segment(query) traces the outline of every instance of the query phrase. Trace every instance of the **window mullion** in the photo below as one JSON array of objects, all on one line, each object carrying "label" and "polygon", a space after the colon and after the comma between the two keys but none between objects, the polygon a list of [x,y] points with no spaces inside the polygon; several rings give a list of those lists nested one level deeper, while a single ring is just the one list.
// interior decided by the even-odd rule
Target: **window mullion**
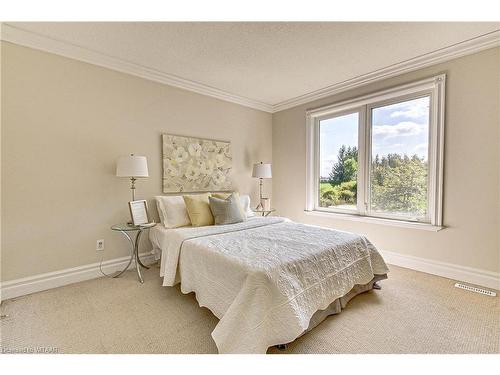
[{"label": "window mullion", "polygon": [[370,190],[371,181],[370,174],[371,161],[372,147],[372,135],[371,137],[372,129],[372,123],[371,108],[368,104],[365,107],[365,121],[364,125],[365,129],[365,154],[366,156],[364,161],[365,169],[365,173],[364,177],[365,181],[365,215],[370,217],[371,213]]},{"label": "window mullion", "polygon": [[366,168],[367,166],[366,161],[367,157],[366,148],[366,106],[363,106],[359,111],[358,138],[358,165],[357,188],[357,193],[358,197],[357,202],[357,208],[360,215],[366,215],[366,202],[367,198],[366,193]]}]

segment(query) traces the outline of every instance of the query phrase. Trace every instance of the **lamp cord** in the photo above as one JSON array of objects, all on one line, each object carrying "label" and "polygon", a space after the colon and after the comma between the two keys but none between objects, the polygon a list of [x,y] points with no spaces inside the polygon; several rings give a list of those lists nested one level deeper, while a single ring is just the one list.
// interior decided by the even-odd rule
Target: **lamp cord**
[{"label": "lamp cord", "polygon": [[103,249],[100,261],[99,266],[100,273],[106,277],[113,278],[114,278],[113,276],[105,273],[102,268],[102,265],[104,257],[104,251]]}]

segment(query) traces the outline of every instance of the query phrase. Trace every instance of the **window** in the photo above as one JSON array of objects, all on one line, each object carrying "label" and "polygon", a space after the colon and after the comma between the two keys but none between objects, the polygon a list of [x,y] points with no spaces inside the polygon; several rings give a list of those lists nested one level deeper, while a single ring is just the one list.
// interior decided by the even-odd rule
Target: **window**
[{"label": "window", "polygon": [[[318,203],[320,207],[333,207],[348,210],[356,210],[357,200],[356,190],[357,178],[357,161],[358,135],[359,113],[356,112],[328,118],[319,121],[320,143],[319,152],[320,150],[320,187]],[[339,187],[334,189],[333,186]]]},{"label": "window", "polygon": [[348,101],[308,111],[307,136],[307,211],[319,211],[427,224],[441,226],[444,105],[445,75],[428,79]]},{"label": "window", "polygon": [[419,98],[411,99],[377,107],[371,108],[371,149],[369,189],[369,195],[368,199],[370,211],[374,214],[385,215],[393,217],[399,216],[410,219],[428,221],[428,163],[430,95]]}]

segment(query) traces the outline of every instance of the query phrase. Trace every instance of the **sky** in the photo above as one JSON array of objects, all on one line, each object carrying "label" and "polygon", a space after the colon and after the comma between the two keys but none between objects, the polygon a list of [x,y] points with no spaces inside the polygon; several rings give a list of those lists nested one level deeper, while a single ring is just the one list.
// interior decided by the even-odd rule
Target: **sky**
[{"label": "sky", "polygon": [[[427,145],[429,128],[429,96],[382,107],[374,108],[372,112],[372,158],[377,154],[380,156],[395,153],[411,156],[415,154],[426,159],[428,151]],[[333,165],[337,160],[338,151],[341,145],[358,146],[358,113],[353,113],[320,122],[320,148],[321,162],[320,169],[322,177],[327,177]]]}]

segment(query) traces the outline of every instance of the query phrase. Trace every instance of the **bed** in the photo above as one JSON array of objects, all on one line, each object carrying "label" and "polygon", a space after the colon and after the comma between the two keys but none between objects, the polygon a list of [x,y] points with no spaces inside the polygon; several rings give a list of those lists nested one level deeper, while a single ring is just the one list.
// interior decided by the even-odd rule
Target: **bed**
[{"label": "bed", "polygon": [[220,353],[265,353],[269,347],[291,342],[318,324],[329,315],[338,313],[352,297],[373,288],[375,282],[385,278],[388,271],[386,264],[373,245],[363,236],[341,231],[297,223],[281,217],[253,217],[241,223],[200,227],[184,227],[173,229],[157,226],[150,231],[150,238],[155,251],[161,254],[160,275],[163,279],[163,286],[173,286],[180,282],[180,288],[183,293],[195,292],[199,304],[208,308],[220,320],[211,335]]}]

